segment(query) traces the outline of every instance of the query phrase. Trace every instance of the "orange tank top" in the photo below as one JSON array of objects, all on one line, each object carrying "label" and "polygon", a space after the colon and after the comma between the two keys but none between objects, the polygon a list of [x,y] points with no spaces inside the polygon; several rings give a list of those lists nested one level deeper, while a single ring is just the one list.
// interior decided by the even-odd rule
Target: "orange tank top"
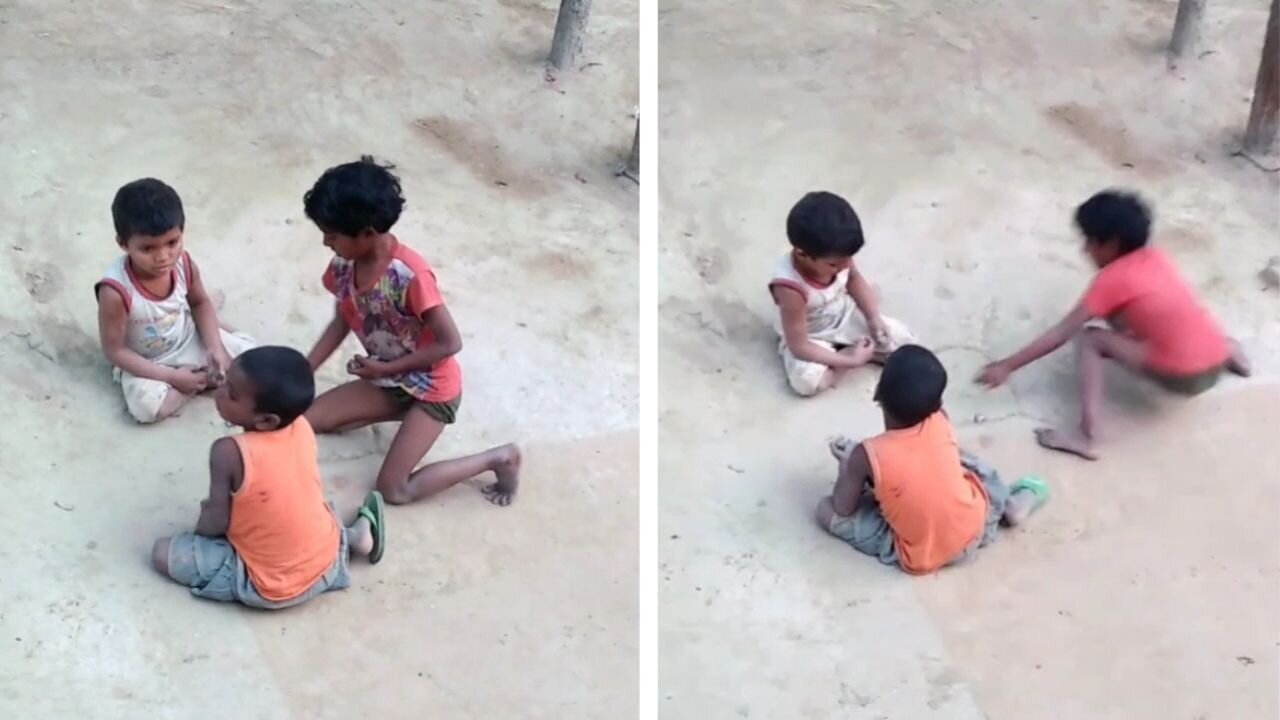
[{"label": "orange tank top", "polygon": [[336,561],[340,545],[339,528],[335,517],[327,506],[317,459],[317,447],[314,432],[306,420],[300,416],[286,428],[269,432],[247,432],[234,437],[242,456],[244,468],[242,485],[232,496],[227,538],[242,559],[257,592],[266,600],[277,602],[293,599],[311,587]]},{"label": "orange tank top", "polygon": [[895,546],[901,567],[911,574],[925,574],[938,570],[953,560],[984,531],[989,500],[980,480],[962,466],[958,446],[950,423],[941,411],[912,427],[888,431],[863,443],[870,462],[875,494],[883,515],[893,532]]}]

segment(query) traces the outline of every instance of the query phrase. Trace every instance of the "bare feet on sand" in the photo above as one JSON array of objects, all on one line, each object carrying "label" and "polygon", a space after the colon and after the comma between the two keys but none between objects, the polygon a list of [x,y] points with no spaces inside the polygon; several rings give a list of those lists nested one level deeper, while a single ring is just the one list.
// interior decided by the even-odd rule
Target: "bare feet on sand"
[{"label": "bare feet on sand", "polygon": [[1042,447],[1072,454],[1091,461],[1097,460],[1097,456],[1094,452],[1092,442],[1077,430],[1061,430],[1049,428],[1037,428],[1035,432],[1036,440]]},{"label": "bare feet on sand", "polygon": [[508,506],[513,500],[518,488],[522,457],[519,447],[514,444],[508,444],[495,449],[494,452],[498,454],[493,469],[497,478],[496,482],[482,488],[482,492],[488,501],[499,506]]}]

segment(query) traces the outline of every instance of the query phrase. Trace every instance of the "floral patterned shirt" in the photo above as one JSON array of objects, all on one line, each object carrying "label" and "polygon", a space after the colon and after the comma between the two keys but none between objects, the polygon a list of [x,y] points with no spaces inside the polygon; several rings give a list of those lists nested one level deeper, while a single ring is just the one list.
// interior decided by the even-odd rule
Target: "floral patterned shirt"
[{"label": "floral patterned shirt", "polygon": [[[355,262],[337,257],[332,260],[323,277],[324,286],[337,298],[339,313],[359,339],[369,356],[384,361],[396,360],[434,341],[433,334],[421,319],[428,310],[444,304],[433,270],[416,252],[395,240],[389,263],[372,289],[362,291],[355,286]],[[426,402],[449,402],[461,394],[461,369],[455,357],[449,356],[428,369],[412,371],[372,381],[379,386],[402,389],[416,399]]]}]

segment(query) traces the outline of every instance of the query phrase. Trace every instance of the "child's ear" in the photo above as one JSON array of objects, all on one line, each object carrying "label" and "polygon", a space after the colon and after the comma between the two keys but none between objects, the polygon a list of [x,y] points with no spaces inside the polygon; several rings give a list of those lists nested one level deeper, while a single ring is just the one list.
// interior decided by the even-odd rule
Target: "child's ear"
[{"label": "child's ear", "polygon": [[376,237],[379,233],[370,227],[366,227],[357,234],[357,239],[364,240],[370,239]]},{"label": "child's ear", "polygon": [[253,422],[253,426],[256,431],[267,432],[278,429],[281,425],[281,419],[278,415],[270,413],[255,415]]}]

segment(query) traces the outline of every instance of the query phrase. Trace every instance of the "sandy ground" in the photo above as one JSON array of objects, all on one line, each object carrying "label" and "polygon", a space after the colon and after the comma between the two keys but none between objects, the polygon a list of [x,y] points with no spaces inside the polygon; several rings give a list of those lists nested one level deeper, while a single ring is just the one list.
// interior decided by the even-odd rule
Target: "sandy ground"
[{"label": "sandy ground", "polygon": [[[636,692],[636,186],[611,174],[630,147],[637,78],[634,0],[597,7],[584,62],[596,62],[557,91],[543,83],[539,57],[550,44],[555,2],[415,3],[204,2],[0,2],[0,222],[0,380],[5,391],[0,476],[8,541],[0,545],[0,715],[48,718],[189,718],[205,712],[240,718],[575,718],[634,717]],[[180,418],[146,430],[132,425],[97,347],[92,285],[116,253],[108,206],[119,184],[149,174],[173,182],[186,201],[188,248],[223,299],[221,318],[265,341],[310,347],[332,309],[317,280],[329,257],[301,210],[301,195],[324,168],[368,152],[398,162],[410,205],[396,232],[433,262],[465,340],[466,404],[435,453],[443,457],[516,438],[527,448],[523,493],[509,510],[494,509],[466,485],[420,505],[390,510],[389,554],[377,569],[355,565],[353,589],[272,615],[200,602],[153,573],[146,562],[153,538],[191,527],[207,485],[206,447],[223,432],[210,400],[198,401]],[[346,515],[371,484],[385,440],[366,431],[321,443],[326,480]],[[321,373],[324,387],[342,380],[337,360]]]},{"label": "sandy ground", "polygon": [[[1158,51],[1173,25],[1174,1],[932,3],[915,1],[735,3],[664,0],[661,5],[661,706],[664,718],[793,718],[1050,720],[1080,718],[1222,720],[1277,717],[1280,574],[1277,416],[1280,406],[1280,294],[1263,292],[1255,275],[1280,248],[1277,180],[1229,153],[1245,122],[1265,21],[1265,2],[1211,3],[1203,58],[1170,73]],[[836,432],[861,437],[880,430],[869,370],[828,396],[801,401],[788,393],[776,355],[766,283],[774,260],[785,251],[784,217],[792,202],[812,188],[849,196],[862,215],[869,245],[857,261],[880,289],[885,311],[906,321],[940,354],[952,377],[947,402],[963,440],[1013,477],[1036,471],[1051,482],[1055,498],[1032,525],[998,541],[969,567],[915,580],[855,553],[812,526],[811,510],[835,477],[824,439]],[[1073,359],[1065,350],[1021,372],[1008,389],[984,394],[967,381],[988,358],[1013,350],[1066,311],[1090,277],[1069,214],[1089,194],[1112,184],[1136,187],[1156,204],[1158,239],[1256,360],[1256,380],[1227,380],[1211,394],[1183,403],[1114,374],[1101,462],[1091,464],[1037,450],[1030,439],[1034,425],[1075,419]]]}]

